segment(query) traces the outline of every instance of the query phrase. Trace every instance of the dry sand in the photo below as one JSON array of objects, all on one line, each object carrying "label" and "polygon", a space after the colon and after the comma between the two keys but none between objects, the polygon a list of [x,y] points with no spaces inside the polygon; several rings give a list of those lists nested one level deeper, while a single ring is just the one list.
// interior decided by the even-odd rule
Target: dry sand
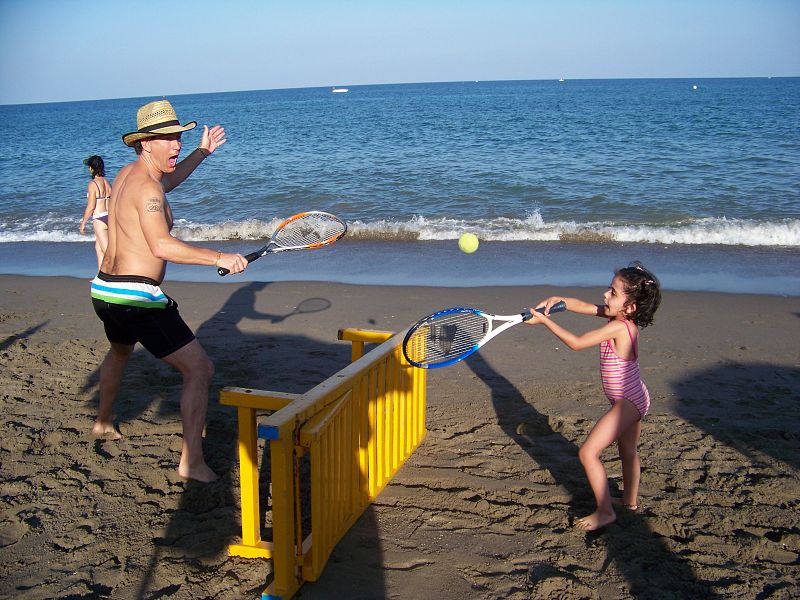
[{"label": "dry sand", "polygon": [[[572,528],[573,519],[593,511],[589,489],[575,453],[606,403],[598,380],[596,351],[570,352],[542,328],[516,327],[468,361],[429,373],[428,438],[338,546],[320,580],[303,586],[297,598],[735,598],[796,598],[800,573],[800,298],[668,292],[654,326],[643,331],[640,362],[654,402],[643,426],[641,511],[620,513],[618,523],[590,535]],[[307,390],[349,363],[349,344],[336,341],[336,330],[347,326],[399,331],[434,309],[468,304],[498,313],[513,313],[556,291],[552,288],[395,288],[312,283],[164,284],[216,364],[205,446],[207,461],[223,478],[210,486],[181,482],[175,471],[180,449],[179,375],[139,349],[131,360],[114,414],[125,437],[119,441],[95,440],[88,435],[96,411],[98,367],[108,345],[88,299],[88,280],[0,276],[1,459],[0,598],[256,598],[270,579],[270,562],[227,557],[225,548],[239,533],[235,411],[217,404],[218,388],[229,385],[290,392]],[[305,315],[292,310],[310,297],[331,302],[327,309]],[[613,490],[621,485],[619,462],[612,447],[605,457]],[[598,324],[585,316],[558,315],[565,326],[580,331]],[[600,302],[602,288],[558,291]]]}]

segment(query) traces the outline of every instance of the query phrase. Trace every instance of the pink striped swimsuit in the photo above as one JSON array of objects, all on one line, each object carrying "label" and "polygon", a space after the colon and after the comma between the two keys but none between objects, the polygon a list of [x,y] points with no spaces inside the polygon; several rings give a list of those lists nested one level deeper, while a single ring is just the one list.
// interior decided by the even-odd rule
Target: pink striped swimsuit
[{"label": "pink striped swimsuit", "polygon": [[649,391],[641,379],[638,358],[637,344],[631,333],[628,320],[625,324],[633,345],[634,357],[630,360],[623,359],[618,356],[610,340],[603,341],[600,345],[600,371],[604,392],[612,405],[621,399],[627,399],[635,405],[642,418],[646,415],[650,406],[650,400]]}]

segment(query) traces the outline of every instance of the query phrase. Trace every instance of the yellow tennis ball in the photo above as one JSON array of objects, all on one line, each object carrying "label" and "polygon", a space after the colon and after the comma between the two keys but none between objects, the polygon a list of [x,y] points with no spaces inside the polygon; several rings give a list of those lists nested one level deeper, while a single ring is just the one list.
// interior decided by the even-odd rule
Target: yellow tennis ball
[{"label": "yellow tennis ball", "polygon": [[465,233],[460,236],[458,243],[459,249],[465,253],[473,253],[478,249],[479,243],[477,236],[471,233]]}]

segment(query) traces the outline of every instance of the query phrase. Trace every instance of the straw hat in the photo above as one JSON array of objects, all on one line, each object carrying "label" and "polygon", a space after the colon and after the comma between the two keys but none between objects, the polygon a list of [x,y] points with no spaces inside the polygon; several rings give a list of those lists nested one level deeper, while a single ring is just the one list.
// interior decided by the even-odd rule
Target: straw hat
[{"label": "straw hat", "polygon": [[128,146],[133,146],[136,141],[157,136],[181,132],[193,129],[197,124],[194,120],[181,127],[176,112],[168,100],[159,100],[147,104],[139,108],[137,112],[137,122],[138,130],[123,135],[123,142]]}]

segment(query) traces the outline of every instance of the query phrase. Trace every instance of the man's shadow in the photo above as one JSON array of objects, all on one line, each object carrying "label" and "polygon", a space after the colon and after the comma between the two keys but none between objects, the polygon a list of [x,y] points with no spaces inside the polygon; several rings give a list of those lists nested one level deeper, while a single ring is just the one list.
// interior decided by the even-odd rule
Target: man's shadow
[{"label": "man's shadow", "polygon": [[[214,384],[211,389],[204,448],[207,461],[216,472],[224,474],[219,481],[209,485],[190,483],[186,485],[179,502],[151,559],[150,569],[142,581],[141,592],[145,591],[158,565],[159,543],[170,546],[170,554],[177,550],[203,569],[202,559],[225,553],[229,542],[241,535],[241,522],[238,507],[238,480],[232,480],[231,473],[238,465],[237,418],[235,409],[216,403],[220,388],[229,385],[259,389],[300,393],[318,383],[346,364],[349,357],[349,349],[335,343],[320,349],[320,342],[300,336],[272,333],[269,325],[285,321],[302,312],[321,312],[330,306],[330,302],[322,298],[307,299],[292,311],[281,314],[270,314],[256,309],[258,295],[269,285],[264,282],[253,282],[237,289],[214,316],[201,325],[195,334],[215,364]],[[261,454],[260,483],[262,538],[271,539],[270,528],[264,524],[264,517],[270,509],[270,488],[269,453],[266,447]],[[337,366],[329,373],[304,367],[305,359],[312,352],[322,351],[339,357]],[[268,584],[269,563],[257,560],[251,563],[264,571],[264,580],[246,594],[257,596]],[[258,333],[243,333],[244,321],[256,321]],[[302,305],[312,305],[313,310],[303,311]]]},{"label": "man's shadow", "polygon": [[[214,380],[210,390],[204,449],[205,458],[210,467],[222,477],[212,484],[185,483],[176,507],[172,512],[162,534],[154,537],[155,548],[139,583],[136,598],[157,598],[177,592],[181,586],[174,583],[159,587],[159,569],[166,557],[187,564],[200,574],[208,572],[207,561],[216,561],[227,553],[227,546],[241,535],[238,479],[230,474],[238,468],[237,414],[234,408],[220,405],[217,401],[221,387],[232,386],[296,393],[303,393],[350,363],[350,347],[341,343],[321,344],[317,339],[270,331],[270,325],[289,321],[298,315],[324,312],[332,304],[325,298],[308,298],[286,313],[272,314],[256,310],[258,298],[270,284],[263,282],[253,282],[236,289],[219,311],[197,328],[195,334],[215,365]],[[132,358],[123,381],[121,393],[130,383],[127,376],[138,368],[157,369],[167,387],[159,406],[160,421],[173,420],[180,424],[179,396],[182,382],[180,373],[146,355],[138,357],[138,364]],[[270,480],[268,448],[263,448],[260,471],[262,539],[271,539],[270,527],[263,522],[270,508]],[[116,411],[127,422],[142,416],[159,396],[140,392],[133,401],[127,396]],[[267,562],[255,559],[228,559],[240,566],[255,567],[263,572],[265,578],[250,590],[239,590],[243,595],[257,597],[269,582],[271,569]],[[257,326],[242,327],[245,321],[257,321]],[[375,583],[382,589],[382,580]]]},{"label": "man's shadow", "polygon": [[[500,426],[506,435],[531,457],[533,461],[549,471],[555,480],[567,489],[573,501],[585,507],[584,514],[594,510],[593,496],[578,458],[579,447],[553,428],[547,416],[538,411],[507,378],[491,366],[480,354],[475,353],[465,361],[474,374],[490,388],[493,406]],[[603,570],[613,561],[620,572],[628,582],[631,595],[636,598],[684,597],[688,592],[692,597],[713,598],[718,597],[709,586],[695,577],[690,566],[673,553],[648,525],[644,516],[636,514],[625,520],[624,529],[615,523],[602,531],[585,533],[587,546],[604,543],[607,549]],[[534,564],[530,568],[530,577],[535,580],[557,577],[575,578],[572,573],[559,570],[551,565]],[[648,573],[658,571],[658,585],[649,579]],[[676,586],[672,591],[664,585],[671,580]],[[577,530],[564,535],[582,535]]]}]

